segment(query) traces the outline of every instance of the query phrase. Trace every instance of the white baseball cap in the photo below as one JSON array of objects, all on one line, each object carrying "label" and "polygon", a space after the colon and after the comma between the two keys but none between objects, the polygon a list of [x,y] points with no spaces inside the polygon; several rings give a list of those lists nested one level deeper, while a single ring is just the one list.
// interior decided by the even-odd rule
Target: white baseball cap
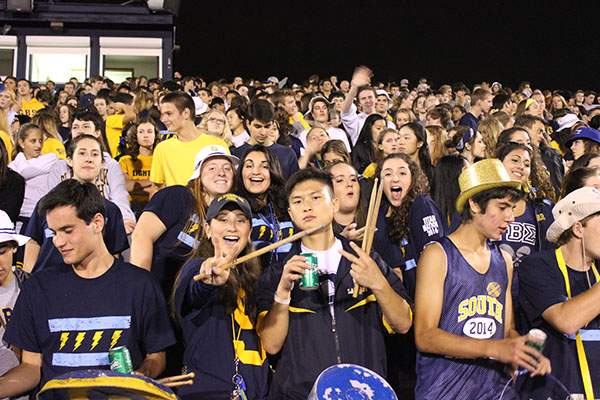
[{"label": "white baseball cap", "polygon": [[552,212],[555,221],[549,226],[546,236],[549,241],[556,243],[560,236],[577,222],[582,220],[589,216],[600,212],[600,191],[592,187],[582,187],[570,193],[562,199],[553,207]]},{"label": "white baseball cap", "polygon": [[197,178],[200,176],[200,173],[203,162],[211,158],[218,157],[222,157],[227,158],[236,168],[239,163],[239,158],[230,154],[228,149],[226,147],[219,145],[209,145],[204,147],[196,154],[194,162],[194,171],[188,182]]},{"label": "white baseball cap", "polygon": [[31,238],[23,235],[21,235],[16,233],[14,225],[10,219],[7,213],[0,209],[0,243],[14,241],[18,243],[18,246],[22,246],[27,243]]}]

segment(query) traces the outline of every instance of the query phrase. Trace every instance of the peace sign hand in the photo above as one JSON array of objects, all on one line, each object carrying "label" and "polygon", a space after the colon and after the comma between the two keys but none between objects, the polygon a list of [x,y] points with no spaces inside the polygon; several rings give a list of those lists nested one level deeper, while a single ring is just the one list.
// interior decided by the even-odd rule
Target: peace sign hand
[{"label": "peace sign hand", "polygon": [[352,263],[350,274],[359,285],[370,289],[374,291],[381,290],[387,283],[387,281],[376,262],[354,242],[350,242],[350,247],[356,252],[357,256],[354,255],[344,250],[339,250],[341,255]]},{"label": "peace sign hand", "polygon": [[224,255],[223,250],[223,240],[220,236],[214,235],[212,241],[214,248],[214,256],[206,259],[202,264],[200,268],[200,273],[203,273],[207,276],[202,281],[206,284],[217,286],[221,286],[227,282],[230,272],[229,268],[225,269],[221,267],[231,262],[239,252],[239,243],[235,243],[229,250],[227,255]]}]

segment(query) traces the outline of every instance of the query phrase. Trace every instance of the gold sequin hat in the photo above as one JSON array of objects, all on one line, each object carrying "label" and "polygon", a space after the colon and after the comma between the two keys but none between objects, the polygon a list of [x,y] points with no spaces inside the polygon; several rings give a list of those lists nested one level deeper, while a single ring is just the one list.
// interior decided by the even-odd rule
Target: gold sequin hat
[{"label": "gold sequin hat", "polygon": [[459,177],[459,184],[461,192],[456,201],[456,210],[461,214],[465,204],[470,197],[485,190],[497,187],[512,187],[520,190],[522,183],[519,181],[512,181],[507,171],[501,161],[497,159],[484,159],[473,164],[464,170]]}]

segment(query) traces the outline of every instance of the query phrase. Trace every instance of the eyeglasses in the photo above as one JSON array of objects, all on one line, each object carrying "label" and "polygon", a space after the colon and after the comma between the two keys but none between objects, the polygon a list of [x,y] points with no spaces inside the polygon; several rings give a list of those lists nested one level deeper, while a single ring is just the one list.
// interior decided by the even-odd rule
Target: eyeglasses
[{"label": "eyeglasses", "polygon": [[217,118],[208,118],[208,120],[206,121],[221,125],[224,125],[225,123],[225,121],[221,119]]}]

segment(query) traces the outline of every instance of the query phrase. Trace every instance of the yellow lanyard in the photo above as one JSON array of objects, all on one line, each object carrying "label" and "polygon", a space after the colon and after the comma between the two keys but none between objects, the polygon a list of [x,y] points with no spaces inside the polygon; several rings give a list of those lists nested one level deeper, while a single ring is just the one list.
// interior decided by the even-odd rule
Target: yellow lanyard
[{"label": "yellow lanyard", "polygon": [[[241,332],[242,328],[242,324],[239,325],[237,336],[235,334],[234,322],[234,318],[235,310],[234,310],[231,315],[232,327],[232,331],[234,350],[234,355],[235,359],[238,359],[238,354],[237,350],[239,343],[239,339]],[[239,302],[239,297],[238,300]]]},{"label": "yellow lanyard", "polygon": [[[579,331],[576,334],[576,345],[581,374],[583,380],[584,388],[587,400],[594,400],[593,390],[589,368],[582,340]],[[564,277],[567,295],[570,300],[571,298],[571,293],[570,286],[566,264],[560,247],[555,252],[557,262],[560,270]],[[592,265],[592,269],[596,279],[596,282],[600,281],[600,276],[593,262]]]}]

